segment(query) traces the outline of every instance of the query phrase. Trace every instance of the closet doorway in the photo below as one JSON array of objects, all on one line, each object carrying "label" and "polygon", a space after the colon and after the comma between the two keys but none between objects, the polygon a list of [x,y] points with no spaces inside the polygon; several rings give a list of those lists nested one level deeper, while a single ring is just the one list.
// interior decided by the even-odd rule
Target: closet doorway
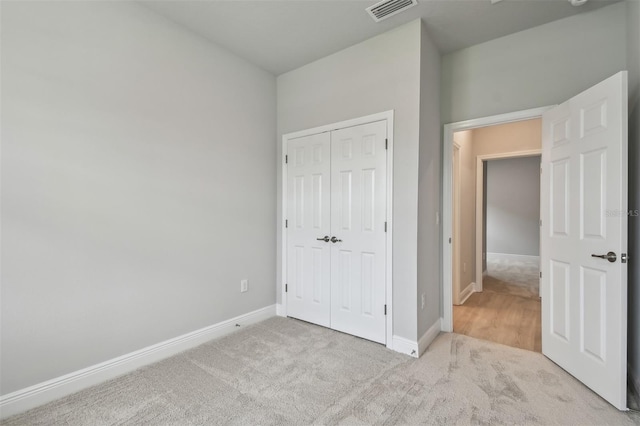
[{"label": "closet doorway", "polygon": [[390,258],[391,245],[390,232],[391,192],[390,115],[386,113],[290,134],[283,136],[284,165],[283,170],[283,211],[285,216],[283,269],[285,281],[283,298],[286,315],[387,345],[390,328]]}]

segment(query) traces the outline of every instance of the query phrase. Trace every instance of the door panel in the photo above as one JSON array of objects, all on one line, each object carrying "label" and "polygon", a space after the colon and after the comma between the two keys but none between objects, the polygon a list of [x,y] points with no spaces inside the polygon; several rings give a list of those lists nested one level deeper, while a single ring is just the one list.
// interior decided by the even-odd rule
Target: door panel
[{"label": "door panel", "polygon": [[288,276],[287,311],[289,316],[329,327],[330,322],[330,243],[316,239],[330,235],[330,137],[329,132],[290,140],[287,149],[290,156],[287,172],[288,201],[287,205],[289,222],[287,236]]},{"label": "door panel", "polygon": [[385,257],[386,246],[384,229],[386,218],[386,122],[383,121],[334,131],[331,135],[331,150],[332,154],[331,235],[343,241],[332,243],[331,270],[331,328],[381,343],[385,342]]},{"label": "door panel", "polygon": [[[542,330],[543,353],[619,409],[626,409],[627,277],[626,264],[621,262],[621,254],[627,252],[627,99],[626,72],[621,72],[543,114],[543,160],[541,214]],[[592,255],[601,255],[614,252],[618,258],[613,262]]]}]

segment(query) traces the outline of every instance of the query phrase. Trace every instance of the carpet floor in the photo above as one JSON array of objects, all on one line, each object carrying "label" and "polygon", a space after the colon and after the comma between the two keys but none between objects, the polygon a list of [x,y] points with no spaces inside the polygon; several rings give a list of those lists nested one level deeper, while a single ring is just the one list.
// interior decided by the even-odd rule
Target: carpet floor
[{"label": "carpet floor", "polygon": [[507,294],[524,297],[534,298],[539,299],[539,266],[538,261],[510,256],[488,253],[487,256],[487,269],[483,279],[483,291]]},{"label": "carpet floor", "polygon": [[203,425],[226,424],[234,425],[381,424],[512,424],[640,425],[640,414],[618,411],[540,354],[501,345],[451,333],[441,334],[419,360],[386,349],[380,345],[297,320],[275,317],[139,370],[5,420],[3,425]]}]

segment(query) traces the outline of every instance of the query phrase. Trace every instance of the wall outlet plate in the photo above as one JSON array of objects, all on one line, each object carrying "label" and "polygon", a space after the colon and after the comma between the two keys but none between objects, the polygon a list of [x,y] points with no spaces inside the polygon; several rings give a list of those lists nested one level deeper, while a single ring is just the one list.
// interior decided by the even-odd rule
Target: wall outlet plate
[{"label": "wall outlet plate", "polygon": [[242,280],[241,279],[240,288],[240,292],[247,292],[248,290],[248,280],[246,279]]}]

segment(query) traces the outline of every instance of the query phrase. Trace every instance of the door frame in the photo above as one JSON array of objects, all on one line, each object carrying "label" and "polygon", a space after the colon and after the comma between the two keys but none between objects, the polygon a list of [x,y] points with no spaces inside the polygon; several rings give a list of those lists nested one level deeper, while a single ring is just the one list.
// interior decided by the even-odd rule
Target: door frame
[{"label": "door frame", "polygon": [[287,162],[288,154],[287,149],[289,140],[321,133],[382,121],[386,121],[387,126],[386,193],[386,222],[387,222],[385,263],[386,271],[385,278],[386,318],[385,343],[386,347],[392,349],[393,323],[393,272],[392,268],[393,250],[393,160],[394,134],[394,109],[374,114],[285,134],[282,137],[282,156],[281,160],[282,182],[282,216],[281,231],[282,262],[280,266],[282,271],[281,294],[281,304],[278,315],[287,317],[287,294],[286,290],[287,276],[287,229],[286,225],[287,199]]},{"label": "door frame", "polygon": [[[457,122],[444,125],[443,158],[443,177],[442,189],[443,210],[442,217],[443,221],[442,256],[442,285],[441,289],[443,308],[441,326],[441,330],[447,332],[453,332],[453,294],[452,259],[453,255],[451,242],[453,227],[452,219],[453,209],[453,137],[455,132],[533,119],[540,118],[545,111],[553,107],[553,105],[541,107]],[[476,260],[478,248],[478,231],[480,234],[480,244],[482,239],[482,228],[478,229],[476,221]],[[482,260],[476,264],[476,276],[480,272],[480,278],[482,273]],[[476,199],[476,211],[478,205]],[[476,189],[478,184],[483,185],[477,182]]]},{"label": "door frame", "polygon": [[[452,171],[453,175],[452,200],[452,215],[453,219],[452,232],[452,296],[455,303],[460,303],[460,260],[461,256],[460,239],[460,205],[461,199],[460,194],[461,190],[460,179],[461,181],[460,164],[460,145],[454,141],[452,151]],[[458,183],[456,186],[456,180]]]},{"label": "door frame", "polygon": [[484,162],[491,160],[540,156],[542,153],[542,149],[535,149],[531,150],[513,151],[492,154],[480,155],[476,156],[476,206],[475,219],[476,241],[475,253],[476,267],[476,277],[474,289],[477,292],[483,292],[483,263],[484,235],[483,230],[485,226],[484,207]]}]

